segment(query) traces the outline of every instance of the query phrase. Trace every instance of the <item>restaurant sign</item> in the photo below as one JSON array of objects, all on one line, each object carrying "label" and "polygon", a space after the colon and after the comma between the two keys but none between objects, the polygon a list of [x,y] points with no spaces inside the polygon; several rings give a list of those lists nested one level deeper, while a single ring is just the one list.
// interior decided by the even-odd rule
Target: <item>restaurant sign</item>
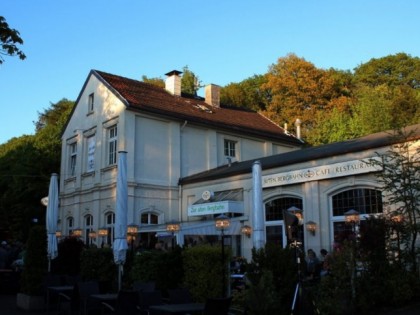
[{"label": "restaurant sign", "polygon": [[309,168],[293,171],[274,174],[262,176],[262,184],[263,188],[292,184],[311,181],[340,177],[372,172],[376,172],[382,170],[381,166],[376,164],[372,164],[370,160],[381,161],[380,157],[374,157],[369,159],[355,160],[344,162]]},{"label": "restaurant sign", "polygon": [[188,207],[188,216],[198,216],[218,214],[227,213],[243,213],[243,202],[235,201],[222,201],[218,202],[213,202],[197,204],[194,204]]}]

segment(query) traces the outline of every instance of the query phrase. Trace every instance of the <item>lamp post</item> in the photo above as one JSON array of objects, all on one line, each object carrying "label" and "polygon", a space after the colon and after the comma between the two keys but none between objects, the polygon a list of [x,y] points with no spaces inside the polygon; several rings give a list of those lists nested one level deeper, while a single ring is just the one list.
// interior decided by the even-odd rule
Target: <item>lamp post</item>
[{"label": "lamp post", "polygon": [[72,236],[77,237],[75,238],[80,238],[82,235],[82,229],[78,228],[74,229],[72,232]]},{"label": "lamp post", "polygon": [[351,224],[352,226],[352,230],[354,234],[354,237],[356,237],[356,227],[359,223],[360,221],[360,217],[359,212],[353,209],[351,209],[344,213],[345,219],[346,224]]},{"label": "lamp post", "polygon": [[170,232],[172,235],[172,240],[171,238],[172,244],[172,250],[174,250],[175,246],[175,232],[178,232],[180,228],[180,224],[178,222],[174,221],[169,221],[171,222],[167,223],[166,228],[167,232]]},{"label": "lamp post", "polygon": [[108,233],[108,229],[105,227],[103,227],[98,229],[98,236],[102,238],[101,248],[103,248],[104,244],[104,238],[107,237]]},{"label": "lamp post", "polygon": [[131,246],[131,250],[133,253],[134,249],[134,242],[136,238],[137,233],[138,233],[139,226],[133,223],[132,223],[127,226],[127,230],[128,238],[130,242]]},{"label": "lamp post", "polygon": [[90,244],[88,245],[92,245],[93,244],[93,240],[96,239],[97,235],[97,233],[95,231],[91,230],[88,235],[89,236]]},{"label": "lamp post", "polygon": [[216,229],[221,231],[221,251],[222,271],[222,293],[223,297],[226,297],[226,274],[225,261],[224,242],[225,230],[229,229],[230,223],[230,218],[223,214],[219,216],[218,216],[215,221],[215,225]]}]

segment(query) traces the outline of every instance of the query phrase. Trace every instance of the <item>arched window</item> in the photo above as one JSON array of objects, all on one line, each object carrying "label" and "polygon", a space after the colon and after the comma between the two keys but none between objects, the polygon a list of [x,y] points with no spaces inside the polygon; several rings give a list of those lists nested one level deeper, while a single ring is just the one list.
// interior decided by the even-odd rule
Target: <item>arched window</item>
[{"label": "arched window", "polygon": [[380,190],[365,188],[358,188],[344,191],[332,196],[333,233],[335,246],[339,246],[345,240],[355,237],[355,233],[357,234],[360,228],[364,228],[364,220],[360,221],[360,224],[355,227],[355,230],[353,230],[354,227],[345,223],[345,213],[350,210],[355,210],[359,213],[361,220],[368,215],[383,213],[383,206],[382,193]]},{"label": "arched window", "polygon": [[115,217],[115,213],[111,212],[107,212],[105,215],[105,226],[107,229],[108,230],[106,244],[112,244],[114,239],[114,235]]},{"label": "arched window", "polygon": [[66,226],[67,234],[68,236],[72,235],[72,234],[74,227],[74,218],[72,217],[68,217],[66,220]]},{"label": "arched window", "polygon": [[283,197],[269,201],[265,205],[266,234],[266,242],[278,244],[284,247],[287,243],[287,239],[285,233],[283,218],[283,211],[286,211],[292,207],[300,208],[303,212],[303,206],[302,199],[293,197]]},{"label": "arched window", "polygon": [[93,216],[91,215],[86,215],[84,218],[84,226],[85,236],[84,234],[85,240],[85,244],[91,245],[92,241],[89,237],[89,232],[91,232],[93,227]]},{"label": "arched window", "polygon": [[156,214],[152,212],[146,212],[141,214],[140,223],[143,224],[147,224],[149,225],[154,224],[158,224],[158,222],[159,216]]}]

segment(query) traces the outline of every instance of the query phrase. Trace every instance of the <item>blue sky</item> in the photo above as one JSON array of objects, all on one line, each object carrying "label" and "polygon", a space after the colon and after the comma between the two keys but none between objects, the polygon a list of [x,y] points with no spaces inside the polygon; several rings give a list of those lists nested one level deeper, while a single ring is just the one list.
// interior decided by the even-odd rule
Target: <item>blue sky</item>
[{"label": "blue sky", "polygon": [[187,65],[199,78],[203,84],[213,83],[223,86],[233,82],[239,82],[253,75],[266,73],[270,65],[291,52],[321,68],[334,68],[349,71],[373,58],[378,58],[403,51],[414,57],[420,57],[420,44],[418,32],[420,28],[420,1],[414,0],[299,0],[206,0],[25,0],[0,0],[0,15],[5,17],[10,27],[18,30],[25,43],[21,48],[28,57],[24,62],[8,56],[0,69],[0,145],[12,138],[34,133],[34,121],[38,119],[38,114],[63,98],[75,101],[91,68],[141,80],[142,75],[165,78],[164,74],[174,69],[180,70]]}]

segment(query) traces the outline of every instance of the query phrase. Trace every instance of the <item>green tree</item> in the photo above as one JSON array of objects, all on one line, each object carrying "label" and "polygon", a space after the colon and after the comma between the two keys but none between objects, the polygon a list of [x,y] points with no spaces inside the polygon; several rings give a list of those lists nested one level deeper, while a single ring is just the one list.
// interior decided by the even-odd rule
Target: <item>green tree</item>
[{"label": "green tree", "polygon": [[27,57],[18,47],[19,44],[23,44],[23,40],[21,39],[20,34],[17,30],[11,29],[3,16],[0,16],[0,40],[1,44],[0,55],[0,65],[4,62],[3,56],[18,56],[22,61]]},{"label": "green tree", "polygon": [[189,70],[188,66],[183,67],[183,72],[181,80],[181,92],[188,95],[197,96],[197,92],[200,87],[201,82],[200,81],[198,77],[193,72]]}]

